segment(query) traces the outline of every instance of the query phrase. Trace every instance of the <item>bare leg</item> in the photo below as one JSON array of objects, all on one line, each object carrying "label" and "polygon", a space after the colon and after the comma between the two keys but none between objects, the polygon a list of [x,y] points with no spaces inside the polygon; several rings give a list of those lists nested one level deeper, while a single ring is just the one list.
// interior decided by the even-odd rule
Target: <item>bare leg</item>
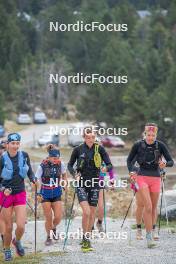
[{"label": "bare leg", "polygon": [[16,220],[16,224],[17,226],[15,231],[16,239],[17,240],[21,240],[21,239],[23,235],[25,230],[26,214],[26,205],[18,205],[20,206],[15,206],[14,209]]},{"label": "bare leg", "polygon": [[147,232],[151,232],[152,230],[152,203],[150,195],[149,190],[148,188],[143,188],[138,191],[138,195],[140,200],[143,201],[144,207],[144,215],[143,213],[145,226]]},{"label": "bare leg", "polygon": [[93,224],[94,226],[94,221],[95,217],[96,207],[92,206],[90,206],[90,212],[89,221],[88,228],[88,232],[91,232],[92,230]]},{"label": "bare leg", "polygon": [[80,205],[82,209],[83,214],[82,215],[82,223],[83,233],[85,234],[87,231],[88,233],[89,227],[90,211],[90,207],[87,201],[82,201],[84,202],[80,202]]},{"label": "bare leg", "polygon": [[9,207],[9,208],[2,209],[2,211],[1,211],[4,221],[5,225],[4,242],[4,248],[10,248],[10,246],[12,239],[13,222],[12,221],[13,207]]},{"label": "bare leg", "polygon": [[103,221],[104,215],[104,210],[103,195],[103,190],[102,188],[99,192],[98,208],[98,220],[99,220]]},{"label": "bare leg", "polygon": [[144,205],[137,192],[136,195],[136,206],[137,204],[136,213],[136,221],[137,225],[141,225],[142,224],[143,214],[144,209]]},{"label": "bare leg", "polygon": [[152,203],[152,224],[155,225],[157,221],[157,207],[160,193],[152,192],[154,193],[150,193],[150,195]]},{"label": "bare leg", "polygon": [[53,224],[53,228],[57,228],[56,227],[60,222],[62,218],[62,203],[61,201],[57,201],[57,202],[52,203],[51,206],[53,210],[54,214]]},{"label": "bare leg", "polygon": [[50,236],[50,232],[53,228],[53,219],[51,207],[51,203],[49,202],[46,202],[42,203],[43,210],[45,219],[45,227],[47,234],[48,238]]}]

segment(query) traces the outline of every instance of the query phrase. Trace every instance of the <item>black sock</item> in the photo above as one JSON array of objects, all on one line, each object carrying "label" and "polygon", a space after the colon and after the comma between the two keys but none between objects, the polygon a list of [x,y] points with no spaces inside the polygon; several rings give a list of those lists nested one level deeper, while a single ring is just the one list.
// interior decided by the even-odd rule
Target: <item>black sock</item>
[{"label": "black sock", "polygon": [[83,241],[88,241],[89,239],[89,235],[88,234],[84,235],[83,233]]},{"label": "black sock", "polygon": [[153,231],[156,227],[156,224],[153,225]]},{"label": "black sock", "polygon": [[141,229],[141,227],[142,229],[141,224],[137,224],[137,229]]},{"label": "black sock", "polygon": [[92,229],[92,231],[95,229],[93,224]]},{"label": "black sock", "polygon": [[102,220],[99,220],[98,218],[98,224],[102,225],[100,224],[102,224]]}]

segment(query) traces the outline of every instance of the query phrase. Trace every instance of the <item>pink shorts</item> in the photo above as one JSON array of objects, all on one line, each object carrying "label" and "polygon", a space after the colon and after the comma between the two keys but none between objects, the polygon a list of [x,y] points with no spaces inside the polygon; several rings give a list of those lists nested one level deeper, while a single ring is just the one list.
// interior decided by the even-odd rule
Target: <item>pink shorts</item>
[{"label": "pink shorts", "polygon": [[20,205],[26,205],[26,192],[25,191],[15,194],[10,194],[9,196],[5,196],[3,192],[0,192],[0,206],[2,206],[6,208],[8,208],[12,206],[14,207]]},{"label": "pink shorts", "polygon": [[159,193],[161,188],[161,181],[160,177],[146,176],[138,175],[136,181],[137,179],[137,183],[139,187],[139,189],[148,188],[150,192]]}]

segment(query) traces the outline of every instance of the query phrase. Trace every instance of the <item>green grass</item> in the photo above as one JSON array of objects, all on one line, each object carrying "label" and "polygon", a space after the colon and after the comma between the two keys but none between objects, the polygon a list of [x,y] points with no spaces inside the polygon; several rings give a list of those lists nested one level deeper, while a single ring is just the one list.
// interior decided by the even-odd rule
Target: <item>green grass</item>
[{"label": "green grass", "polygon": [[[10,120],[6,120],[5,123],[5,128],[7,133],[18,132],[16,131],[20,132],[20,131],[28,128],[34,125],[33,123],[29,125],[20,125],[15,122],[16,121]],[[72,121],[68,121],[63,119],[48,119],[48,124],[56,124],[65,123],[69,123]]]},{"label": "green grass", "polygon": [[6,119],[5,124],[5,128],[7,133],[11,133],[15,132],[19,131],[18,132],[22,130],[26,129],[30,126],[32,125],[20,125],[13,121],[8,120],[8,122]]},{"label": "green grass", "polygon": [[[46,258],[44,257],[57,256],[63,256],[66,254],[62,252],[51,252],[49,253],[45,253],[29,254],[23,257],[14,257],[12,261],[8,262],[8,263],[19,264],[42,264],[44,259]],[[3,260],[3,254],[0,254],[0,263],[7,263],[6,261]]]},{"label": "green grass", "polygon": [[[160,228],[162,229],[163,228],[171,228],[172,229],[173,227],[173,230],[170,231],[173,231],[174,234],[174,230],[174,228],[176,233],[176,220],[172,221],[169,221],[168,225],[167,226],[167,221],[165,220],[161,220]],[[136,228],[136,224],[132,224],[134,225],[131,225],[131,228],[135,230]],[[144,229],[144,224],[142,224],[142,228]],[[158,227],[158,222],[157,225]]]},{"label": "green grass", "polygon": [[[20,264],[24,263],[25,264],[31,263],[29,264],[37,264],[41,263],[42,255],[40,254],[35,254],[37,255],[30,254],[32,255],[27,255],[23,257],[14,257],[12,261],[8,262],[9,263]],[[3,256],[1,253],[0,258],[0,263],[8,263],[7,262],[3,260]]]}]

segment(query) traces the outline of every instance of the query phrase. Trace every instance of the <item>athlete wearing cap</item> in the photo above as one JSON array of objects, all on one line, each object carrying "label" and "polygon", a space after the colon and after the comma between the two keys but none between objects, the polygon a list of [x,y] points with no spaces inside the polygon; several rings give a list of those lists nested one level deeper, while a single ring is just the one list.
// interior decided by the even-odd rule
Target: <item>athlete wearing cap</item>
[{"label": "athlete wearing cap", "polygon": [[[160,170],[166,167],[172,167],[174,163],[172,158],[167,148],[163,142],[157,140],[157,133],[158,129],[157,124],[149,123],[145,125],[144,139],[136,142],[133,146],[131,150],[127,159],[127,164],[131,179],[136,181],[139,187],[138,194],[138,201],[141,201],[144,207],[144,211],[143,216],[146,230],[146,234],[147,244],[149,248],[154,247],[155,244],[152,238],[152,226],[156,223],[157,211],[157,206],[159,198],[161,185]],[[139,169],[137,173],[134,170],[134,158],[139,165]],[[165,160],[164,162],[163,157]]]},{"label": "athlete wearing cap", "polygon": [[[31,182],[35,184],[33,171],[32,170],[29,157],[27,153],[18,149],[20,148],[21,136],[17,133],[12,133],[8,135],[7,142],[7,151],[4,152],[0,159],[0,175],[2,186],[5,190],[0,192],[0,205],[2,209],[1,213],[5,223],[4,244],[4,257],[6,261],[12,260],[12,253],[10,247],[11,241],[15,247],[16,251],[19,256],[24,256],[25,252],[23,247],[21,243],[21,239],[23,235],[25,230],[26,212],[26,195],[24,179],[28,177]],[[15,213],[16,225],[15,236],[12,241],[13,219],[12,221],[13,212]]]}]

